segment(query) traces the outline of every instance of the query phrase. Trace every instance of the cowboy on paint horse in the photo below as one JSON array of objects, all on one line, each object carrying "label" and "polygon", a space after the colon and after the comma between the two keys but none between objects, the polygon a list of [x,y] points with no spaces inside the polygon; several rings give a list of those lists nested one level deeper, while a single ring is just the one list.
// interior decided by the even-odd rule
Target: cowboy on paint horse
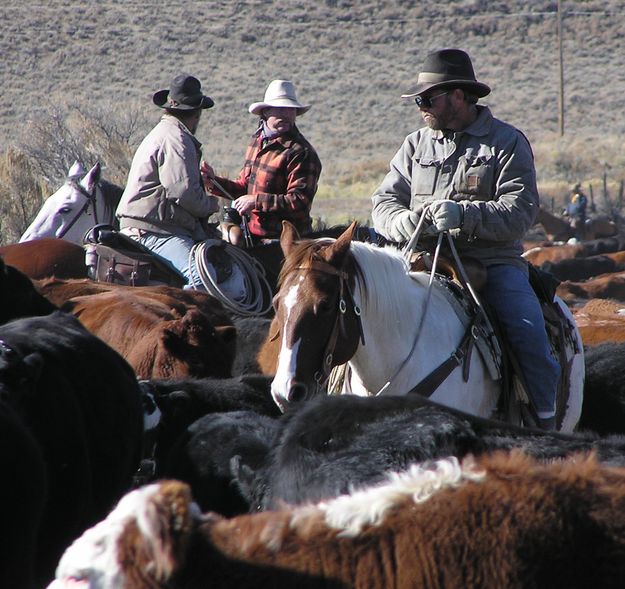
[{"label": "cowboy on paint horse", "polygon": [[489,86],[477,80],[469,54],[457,49],[444,49],[428,54],[416,86],[401,97],[414,99],[426,126],[409,135],[390,163],[390,171],[374,193],[372,216],[375,229],[385,237],[398,243],[411,240],[423,213],[428,226],[422,234],[427,240],[444,231],[452,231],[459,254],[479,260],[486,267],[487,277],[483,297],[497,317],[513,356],[517,358],[527,391],[535,409],[540,428],[555,429],[555,401],[561,369],[551,352],[540,303],[528,279],[528,265],[522,257],[521,239],[534,222],[539,204],[533,155],[528,140],[519,130],[493,117],[489,108],[476,103],[491,92]]}]

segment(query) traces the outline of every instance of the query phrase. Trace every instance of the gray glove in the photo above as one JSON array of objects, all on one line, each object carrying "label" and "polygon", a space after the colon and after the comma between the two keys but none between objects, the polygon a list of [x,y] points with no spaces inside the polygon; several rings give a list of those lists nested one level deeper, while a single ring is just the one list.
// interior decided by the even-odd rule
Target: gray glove
[{"label": "gray glove", "polygon": [[463,217],[463,209],[458,203],[452,200],[436,200],[429,205],[426,212],[426,219],[432,223],[424,232],[424,235],[434,235],[444,231],[462,227]]},{"label": "gray glove", "polygon": [[394,219],[394,235],[391,237],[399,242],[408,241],[412,236],[419,220],[419,214],[413,211],[407,210],[396,215]]}]

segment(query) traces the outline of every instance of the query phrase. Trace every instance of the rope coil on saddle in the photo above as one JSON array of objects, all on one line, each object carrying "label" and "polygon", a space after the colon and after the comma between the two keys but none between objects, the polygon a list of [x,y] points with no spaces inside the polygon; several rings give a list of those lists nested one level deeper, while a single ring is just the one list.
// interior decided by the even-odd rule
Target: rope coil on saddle
[{"label": "rope coil on saddle", "polygon": [[[221,240],[209,239],[195,244],[189,253],[189,267],[195,267],[198,275],[207,292],[222,302],[226,308],[240,315],[249,316],[265,315],[271,308],[273,292],[265,276],[265,271],[261,264],[240,248]],[[231,260],[232,264],[237,266],[241,272],[244,280],[245,294],[243,298],[234,300],[225,293],[209,270],[208,252],[210,248],[217,246],[222,248],[224,252]]]}]

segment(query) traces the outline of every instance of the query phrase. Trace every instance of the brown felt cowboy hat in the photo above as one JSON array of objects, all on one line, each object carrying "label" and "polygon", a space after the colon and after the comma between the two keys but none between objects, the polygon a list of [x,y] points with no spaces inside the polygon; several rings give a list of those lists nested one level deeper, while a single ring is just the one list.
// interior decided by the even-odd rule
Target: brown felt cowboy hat
[{"label": "brown felt cowboy hat", "polygon": [[418,76],[416,84],[407,93],[402,94],[402,98],[412,98],[434,89],[456,87],[465,89],[478,97],[484,97],[490,93],[490,87],[476,79],[471,60],[467,53],[459,49],[448,48],[433,52],[427,55],[422,70]]},{"label": "brown felt cowboy hat", "polygon": [[180,73],[174,77],[170,84],[170,88],[157,91],[153,96],[153,101],[156,106],[170,110],[190,110],[211,108],[214,104],[213,100],[202,93],[200,80],[186,73]]}]

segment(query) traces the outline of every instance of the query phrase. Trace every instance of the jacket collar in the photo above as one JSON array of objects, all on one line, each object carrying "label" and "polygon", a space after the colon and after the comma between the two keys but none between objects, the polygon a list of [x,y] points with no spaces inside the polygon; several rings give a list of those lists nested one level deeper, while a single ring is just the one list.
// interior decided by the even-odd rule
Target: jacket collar
[{"label": "jacket collar", "polygon": [[[475,136],[486,136],[490,131],[493,120],[493,116],[488,106],[481,105],[477,105],[478,115],[476,119],[467,127],[461,131],[455,133],[464,133]],[[440,140],[449,135],[449,131],[437,130],[432,132],[432,138]]]},{"label": "jacket collar", "polygon": [[182,132],[189,136],[196,146],[196,147],[200,148],[202,144],[201,143],[180,120],[173,116],[168,114],[164,114],[161,118],[161,122],[170,125],[174,126]]}]

